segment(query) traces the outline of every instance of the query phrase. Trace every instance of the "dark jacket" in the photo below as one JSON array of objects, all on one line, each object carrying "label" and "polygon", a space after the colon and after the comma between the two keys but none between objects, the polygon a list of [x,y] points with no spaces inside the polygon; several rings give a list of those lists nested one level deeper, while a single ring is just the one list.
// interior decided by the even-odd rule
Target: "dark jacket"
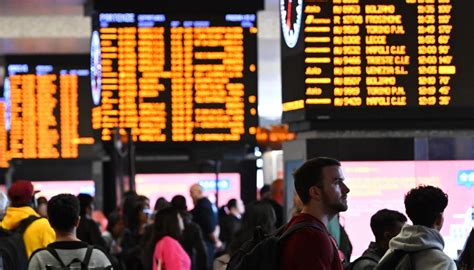
[{"label": "dark jacket", "polygon": [[353,267],[352,270],[373,270],[376,266],[384,254],[384,252],[380,250],[375,242],[371,242],[368,247],[361,256],[361,257],[354,261]]},{"label": "dark jacket", "polygon": [[208,264],[207,259],[207,252],[204,241],[203,235],[201,229],[198,224],[192,221],[192,216],[188,213],[181,213],[185,227],[182,238],[180,242],[184,249],[191,259],[192,263],[192,270],[205,270]]},{"label": "dark jacket", "polygon": [[85,217],[81,217],[80,221],[79,226],[77,229],[77,238],[91,245],[97,246],[105,250],[107,249],[107,246],[105,241],[103,238],[98,225],[95,221],[89,218]]},{"label": "dark jacket", "polygon": [[220,220],[220,234],[219,239],[227,245],[229,245],[235,236],[237,232],[241,229],[242,224],[241,219],[233,215],[227,215]]}]

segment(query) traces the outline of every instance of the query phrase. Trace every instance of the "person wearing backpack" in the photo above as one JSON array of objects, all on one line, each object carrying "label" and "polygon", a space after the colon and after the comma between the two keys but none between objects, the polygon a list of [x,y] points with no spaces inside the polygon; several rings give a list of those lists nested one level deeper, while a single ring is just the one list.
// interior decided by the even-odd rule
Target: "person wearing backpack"
[{"label": "person wearing backpack", "polygon": [[383,209],[378,211],[371,217],[370,224],[371,229],[375,237],[375,242],[371,242],[368,247],[360,257],[350,264],[347,270],[373,270],[388,249],[389,247],[389,241],[399,233],[407,221],[407,218],[401,213],[397,211],[387,209]]},{"label": "person wearing backpack", "polygon": [[5,216],[1,223],[0,227],[6,230],[13,231],[20,227],[21,223],[29,217],[35,217],[33,222],[24,230],[23,237],[27,257],[28,259],[35,250],[46,247],[49,244],[54,241],[56,236],[47,219],[43,218],[40,218],[39,214],[34,210],[35,204],[34,194],[36,193],[31,182],[26,180],[19,180],[12,184],[8,192],[8,196],[11,202],[10,207],[7,208]]},{"label": "person wearing backpack", "polygon": [[405,225],[399,234],[390,241],[388,250],[375,269],[378,270],[397,269],[410,270],[408,269],[427,270],[455,270],[456,266],[453,260],[443,252],[444,246],[444,240],[440,233],[444,220],[443,213],[448,203],[448,195],[444,193],[441,189],[431,186],[421,186],[411,189],[406,195],[404,200],[407,215],[413,223],[413,225]]},{"label": "person wearing backpack", "polygon": [[345,184],[340,162],[331,158],[319,157],[307,161],[299,168],[294,172],[294,182],[295,188],[303,204],[302,210],[300,214],[293,217],[285,228],[288,230],[302,224],[309,224],[304,227],[294,232],[286,238],[282,245],[280,256],[280,269],[285,270],[324,270],[328,269],[337,270],[343,270],[342,259],[337,248],[336,242],[330,235],[327,229],[329,221],[333,218],[340,212],[347,210],[347,195],[350,190]]},{"label": "person wearing backpack", "polygon": [[80,218],[79,214],[80,210],[78,198],[71,194],[60,194],[53,197],[48,203],[48,215],[51,225],[56,233],[57,238],[55,242],[49,244],[46,248],[35,251],[29,261],[28,270],[55,270],[78,269],[92,269],[97,270],[112,269],[112,265],[106,254],[101,250],[89,245],[85,242],[80,241],[76,235],[76,231],[79,224]]}]

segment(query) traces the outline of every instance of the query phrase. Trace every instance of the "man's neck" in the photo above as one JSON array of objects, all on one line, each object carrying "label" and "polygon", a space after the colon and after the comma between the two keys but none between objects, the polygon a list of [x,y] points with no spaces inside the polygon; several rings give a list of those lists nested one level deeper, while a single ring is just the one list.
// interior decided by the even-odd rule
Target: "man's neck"
[{"label": "man's neck", "polygon": [[330,215],[326,213],[321,208],[311,204],[309,205],[304,205],[301,213],[309,214],[321,221],[326,227],[327,229],[330,220],[336,215]]},{"label": "man's neck", "polygon": [[56,242],[71,241],[81,241],[77,238],[75,230],[72,232],[62,232],[55,230],[56,236]]},{"label": "man's neck", "polygon": [[230,214],[239,219],[241,219],[241,214],[237,211],[231,211]]}]

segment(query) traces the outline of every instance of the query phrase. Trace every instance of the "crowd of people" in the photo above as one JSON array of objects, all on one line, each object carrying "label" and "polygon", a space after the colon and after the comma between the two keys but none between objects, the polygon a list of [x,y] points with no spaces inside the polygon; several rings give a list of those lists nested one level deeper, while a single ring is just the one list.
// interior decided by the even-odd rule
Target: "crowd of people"
[{"label": "crowd of people", "polygon": [[[352,248],[343,228],[336,222],[340,233],[336,235],[331,228],[339,213],[348,210],[347,197],[351,190],[345,183],[341,164],[336,160],[329,158],[316,158],[307,161],[294,172],[295,198],[295,209],[289,222],[285,223],[283,218],[284,182],[280,178],[261,190],[260,200],[246,205],[238,198],[229,200],[226,206],[219,209],[204,195],[203,188],[198,184],[191,186],[189,190],[193,205],[191,212],[185,197],[181,195],[174,196],[171,201],[159,197],[152,209],[148,198],[131,191],[125,193],[117,210],[108,215],[106,224],[98,224],[94,217],[94,197],[87,194],[59,194],[48,200],[41,198],[35,199],[35,191],[31,182],[23,180],[12,183],[7,195],[0,193],[0,251],[3,231],[14,231],[24,226],[23,237],[24,247],[28,261],[23,263],[31,270],[73,266],[103,269],[132,270],[225,270],[233,256],[255,237],[256,230],[265,235],[284,232],[295,226],[302,227],[284,239],[279,248],[278,264],[280,269],[350,269],[354,270],[421,269],[474,270],[474,230],[469,236],[459,258],[455,261],[443,252],[444,242],[440,232],[444,222],[443,213],[448,204],[448,196],[439,188],[431,186],[420,186],[408,191],[404,200],[407,216],[394,210],[382,209],[375,213],[370,220],[370,226],[375,238],[360,258],[350,258]],[[9,269],[4,265],[0,265],[0,269]]]}]

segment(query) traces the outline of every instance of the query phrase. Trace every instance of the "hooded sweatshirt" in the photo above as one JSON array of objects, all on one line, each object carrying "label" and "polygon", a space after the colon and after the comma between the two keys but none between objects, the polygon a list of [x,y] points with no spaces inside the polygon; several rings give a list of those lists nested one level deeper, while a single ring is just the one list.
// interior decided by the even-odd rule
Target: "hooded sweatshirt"
[{"label": "hooded sweatshirt", "polygon": [[390,255],[396,250],[402,250],[411,253],[411,258],[416,270],[455,270],[456,268],[454,261],[443,252],[444,246],[444,241],[440,233],[435,229],[419,225],[405,225],[399,234],[390,241],[389,245],[389,249],[384,256],[375,269],[384,269],[383,264],[384,262],[389,260]]},{"label": "hooded sweatshirt", "polygon": [[[42,218],[33,222],[26,230],[23,236],[24,241],[27,254],[29,258],[33,252],[38,249],[46,247],[49,244],[55,241],[56,237],[54,230],[51,227],[47,219]],[[28,206],[23,207],[8,207],[4,218],[0,226],[5,229],[9,230],[13,230],[17,228],[22,220],[30,216],[39,216],[34,210],[34,209]]]}]

